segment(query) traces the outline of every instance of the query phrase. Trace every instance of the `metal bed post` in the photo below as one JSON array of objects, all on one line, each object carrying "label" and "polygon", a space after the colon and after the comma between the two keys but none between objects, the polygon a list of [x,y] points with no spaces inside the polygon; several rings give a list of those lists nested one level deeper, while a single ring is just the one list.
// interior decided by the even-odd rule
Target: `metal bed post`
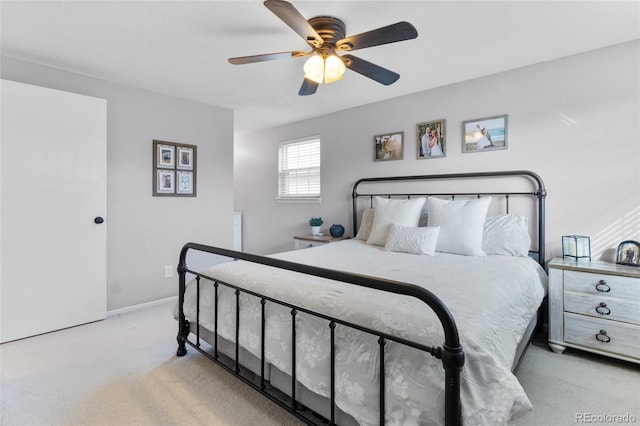
[{"label": "metal bed post", "polygon": [[186,264],[186,250],[183,257],[183,253],[181,253],[180,262],[177,269],[179,276],[178,309],[178,317],[179,329],[177,337],[178,345],[177,356],[184,356],[186,353],[186,343],[189,332],[189,324],[185,316],[183,307],[184,303],[184,297],[186,285],[186,273],[187,269]]}]

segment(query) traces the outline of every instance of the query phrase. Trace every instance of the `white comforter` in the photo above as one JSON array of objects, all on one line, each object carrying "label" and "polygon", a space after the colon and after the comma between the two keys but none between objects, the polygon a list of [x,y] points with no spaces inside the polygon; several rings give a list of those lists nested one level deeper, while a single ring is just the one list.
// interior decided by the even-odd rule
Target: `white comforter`
[{"label": "white comforter", "polygon": [[[314,248],[284,253],[272,256],[295,262],[368,275],[420,285],[438,295],[451,311],[456,321],[466,359],[461,384],[463,422],[467,425],[501,425],[533,408],[524,391],[510,370],[517,345],[530,319],[544,298],[547,277],[542,268],[530,258],[499,256],[473,257],[438,253],[433,257],[389,252],[358,240],[347,240]],[[279,300],[293,301],[301,306],[424,344],[441,346],[444,341],[440,323],[428,306],[419,300],[246,262],[239,261],[217,265],[204,273]],[[441,362],[430,355],[394,342],[386,344],[386,423],[392,425],[444,424],[444,374]],[[336,404],[363,425],[378,425],[378,338],[339,325],[336,329]],[[330,331],[327,322],[298,312],[296,323],[297,345],[296,378],[309,389],[323,396],[329,396]],[[265,360],[287,373],[291,373],[291,310],[267,303]],[[260,303],[255,297],[242,295],[241,301],[240,343],[246,349],[260,358]],[[235,296],[231,290],[221,287],[218,334],[231,341],[235,341]],[[201,284],[201,324],[210,330],[214,330],[214,307],[212,286]],[[187,285],[185,312],[186,318],[196,320],[195,287],[192,282]]]}]

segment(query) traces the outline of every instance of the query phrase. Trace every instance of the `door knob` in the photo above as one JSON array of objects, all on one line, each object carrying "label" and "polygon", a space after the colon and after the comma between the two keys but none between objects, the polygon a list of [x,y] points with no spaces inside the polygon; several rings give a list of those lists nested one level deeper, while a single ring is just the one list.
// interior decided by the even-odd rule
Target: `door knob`
[{"label": "door knob", "polygon": [[94,221],[96,224],[100,224],[104,222],[104,219],[102,217],[98,216],[96,217],[95,217]]}]

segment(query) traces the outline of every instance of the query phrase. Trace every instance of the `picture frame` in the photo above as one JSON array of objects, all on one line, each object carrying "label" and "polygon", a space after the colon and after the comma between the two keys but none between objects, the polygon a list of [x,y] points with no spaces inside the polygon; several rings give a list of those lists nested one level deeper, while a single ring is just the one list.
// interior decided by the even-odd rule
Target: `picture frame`
[{"label": "picture frame", "polygon": [[443,119],[431,121],[417,124],[417,159],[422,159],[441,158],[446,157],[446,120]]},{"label": "picture frame", "polygon": [[176,194],[193,194],[193,172],[187,171],[177,170],[176,187]]},{"label": "picture frame", "polygon": [[496,115],[498,116],[487,117],[463,121],[462,124],[462,153],[468,153],[501,150],[508,148],[508,115]]},{"label": "picture frame", "polygon": [[156,166],[159,168],[174,168],[175,164],[175,148],[174,146],[161,143],[158,143],[155,148],[156,154]]},{"label": "picture frame", "polygon": [[187,170],[193,170],[193,155],[194,151],[193,148],[181,146],[177,147],[177,168]]},{"label": "picture frame", "polygon": [[156,185],[156,189],[157,193],[162,194],[173,194],[175,185],[175,174],[174,170],[158,169],[156,173],[157,175]]},{"label": "picture frame", "polygon": [[622,242],[618,245],[616,257],[616,263],[622,265],[627,265],[631,266],[640,267],[640,242],[635,241],[631,240],[627,240]]},{"label": "picture frame", "polygon": [[404,132],[395,132],[391,133],[376,135],[373,137],[374,147],[374,161],[380,161],[403,160],[404,143]]},{"label": "picture frame", "polygon": [[153,169],[152,173],[153,177],[153,187],[152,196],[181,196],[196,197],[197,160],[197,146],[172,142],[157,140],[153,140]]}]

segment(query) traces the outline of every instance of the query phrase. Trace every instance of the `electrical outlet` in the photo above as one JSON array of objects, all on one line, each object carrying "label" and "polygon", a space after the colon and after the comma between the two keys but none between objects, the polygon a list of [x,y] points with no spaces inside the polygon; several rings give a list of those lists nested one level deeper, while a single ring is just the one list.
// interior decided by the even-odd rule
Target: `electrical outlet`
[{"label": "electrical outlet", "polygon": [[169,278],[173,276],[173,266],[171,265],[167,265],[165,266],[165,270],[164,272],[165,278]]}]

